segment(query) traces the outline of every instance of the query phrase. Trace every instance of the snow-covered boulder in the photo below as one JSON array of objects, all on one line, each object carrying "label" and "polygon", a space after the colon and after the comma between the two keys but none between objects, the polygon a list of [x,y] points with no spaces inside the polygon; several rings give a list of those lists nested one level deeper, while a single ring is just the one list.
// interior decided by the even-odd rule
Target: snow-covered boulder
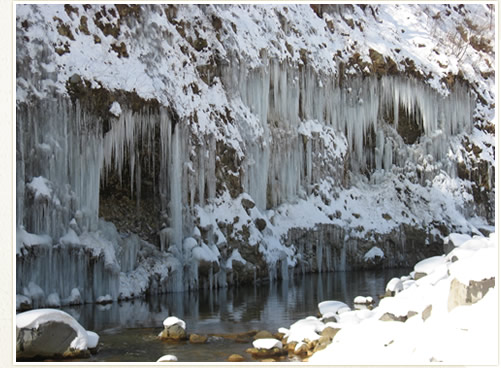
[{"label": "snow-covered boulder", "polygon": [[265,338],[261,339],[253,340],[253,348],[247,349],[247,352],[252,354],[256,358],[260,358],[260,359],[273,357],[276,356],[286,355],[287,351],[283,347],[282,342],[276,339],[272,338]]},{"label": "snow-covered boulder", "polygon": [[174,316],[172,316],[167,318],[163,322],[164,329],[159,335],[160,339],[177,340],[183,340],[187,339],[186,326],[186,322]]},{"label": "snow-covered boulder", "polygon": [[165,355],[161,357],[156,361],[158,362],[177,362],[178,360],[178,358],[176,356],[172,355],[168,354],[170,355]]},{"label": "snow-covered boulder", "polygon": [[282,344],[279,340],[272,338],[261,338],[253,341],[253,346],[258,349],[265,349],[282,348]]},{"label": "snow-covered boulder", "polygon": [[87,331],[71,316],[65,312],[54,309],[36,309],[16,315],[16,359],[27,359],[37,357],[43,358],[64,357],[74,357],[88,354],[89,350],[96,348],[99,340],[99,336],[93,332]]},{"label": "snow-covered boulder", "polygon": [[395,277],[390,280],[387,284],[386,289],[386,296],[393,296],[404,289],[402,280],[398,278]]},{"label": "snow-covered boulder", "polygon": [[446,257],[442,255],[443,256],[436,256],[425,259],[417,263],[414,267],[414,273],[415,271],[414,278],[415,280],[419,280],[420,278],[425,276],[436,270],[438,266],[442,265],[446,263]]},{"label": "snow-covered boulder", "polygon": [[339,313],[339,310],[343,308],[349,308],[348,305],[342,302],[338,301],[323,301],[318,304],[319,311],[322,316],[329,312],[332,313]]},{"label": "snow-covered boulder", "polygon": [[369,305],[374,303],[374,299],[370,296],[365,297],[363,296],[358,296],[354,298],[354,304],[356,304]]}]

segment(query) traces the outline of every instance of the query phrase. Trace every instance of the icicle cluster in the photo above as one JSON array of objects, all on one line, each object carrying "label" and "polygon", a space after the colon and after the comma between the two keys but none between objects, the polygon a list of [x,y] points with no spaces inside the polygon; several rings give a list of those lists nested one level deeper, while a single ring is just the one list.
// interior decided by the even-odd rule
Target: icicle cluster
[{"label": "icicle cluster", "polygon": [[[228,94],[233,120],[224,122],[218,120],[215,125],[232,124],[239,131],[242,157],[235,157],[239,188],[234,188],[238,193],[247,192],[261,211],[309,196],[321,180],[328,179],[335,188],[346,184],[347,160],[352,174],[377,174],[404,169],[408,163],[444,163],[436,167],[455,176],[454,165],[446,165],[450,137],[471,130],[472,100],[467,89],[458,84],[445,98],[420,81],[402,77],[356,77],[342,82],[332,76],[320,76],[310,67],[284,64],[263,55],[261,67],[250,69],[243,60],[233,59],[223,71],[222,80]],[[174,119],[166,106],[154,111],[134,112],[126,106],[114,107],[115,118],[111,120],[111,129],[104,134],[100,122],[78,106],[62,98],[40,104],[19,106],[17,120],[17,225],[31,233],[50,235],[55,245],[72,228],[78,236],[98,230],[99,189],[112,171],[129,183],[131,194],[140,206],[142,177],[145,170],[153,172],[155,194],[159,199],[163,226],[158,232],[161,251],[172,255],[167,290],[182,290],[187,284],[191,289],[203,285],[210,287],[225,284],[225,270],[214,234],[221,229],[211,228],[203,241],[197,233],[194,206],[204,207],[223,193],[225,186],[216,182],[226,170],[216,152],[219,143],[224,148],[225,142],[216,142],[216,132],[208,131],[195,136],[195,123],[186,116]],[[99,273],[104,288],[96,289],[117,299],[119,271],[101,258],[85,256],[85,250],[78,248],[49,249],[42,255],[39,268],[29,271],[29,264],[20,263],[18,293],[34,278],[46,292],[53,290],[67,296],[75,285],[58,285],[63,274],[49,275],[46,267],[72,267],[76,272]],[[319,270],[344,269],[346,255],[344,247],[335,258],[320,238],[315,250]],[[121,272],[132,272],[139,251],[138,240],[128,244],[115,245]],[[398,132],[402,110],[405,117],[424,132],[413,144],[406,144]],[[283,279],[288,277],[287,253],[269,262],[270,279],[275,279],[277,266]],[[72,279],[85,293],[85,301],[100,296],[88,293],[94,286]],[[208,264],[207,280],[199,280],[198,264],[204,262]],[[85,259],[95,259],[96,266],[83,271]],[[65,251],[72,254],[70,266],[61,264]],[[272,247],[271,240],[262,235],[265,250]]]}]

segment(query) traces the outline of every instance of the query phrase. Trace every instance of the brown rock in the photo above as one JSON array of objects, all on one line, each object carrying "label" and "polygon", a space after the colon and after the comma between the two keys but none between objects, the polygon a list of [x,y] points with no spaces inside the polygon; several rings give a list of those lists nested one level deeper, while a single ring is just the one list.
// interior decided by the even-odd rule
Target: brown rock
[{"label": "brown rock", "polygon": [[303,344],[296,350],[294,350],[294,354],[299,355],[304,355],[308,353],[308,348],[307,344]]},{"label": "brown rock", "polygon": [[291,343],[284,344],[284,348],[288,351],[290,352],[294,352],[295,350],[296,345],[297,347],[297,343],[295,342],[289,342]]},{"label": "brown rock", "polygon": [[190,343],[195,344],[203,344],[207,342],[208,338],[208,336],[195,334],[191,334],[189,338]]},{"label": "brown rock", "polygon": [[232,362],[243,362],[245,359],[241,355],[237,354],[233,354],[228,357],[227,361]]},{"label": "brown rock", "polygon": [[388,312],[381,316],[379,320],[384,321],[395,321],[404,322],[407,320],[407,316],[398,316],[398,317],[391,313]]},{"label": "brown rock", "polygon": [[260,331],[254,335],[254,340],[268,338],[274,338],[274,337],[270,332],[265,330],[262,330]]},{"label": "brown rock", "polygon": [[337,328],[327,327],[322,330],[321,336],[323,337],[327,337],[331,339],[332,341],[333,337],[337,334],[337,332],[341,330]]},{"label": "brown rock", "polygon": [[423,321],[425,321],[430,317],[432,310],[432,305],[430,305],[424,309],[422,313],[422,317]]}]

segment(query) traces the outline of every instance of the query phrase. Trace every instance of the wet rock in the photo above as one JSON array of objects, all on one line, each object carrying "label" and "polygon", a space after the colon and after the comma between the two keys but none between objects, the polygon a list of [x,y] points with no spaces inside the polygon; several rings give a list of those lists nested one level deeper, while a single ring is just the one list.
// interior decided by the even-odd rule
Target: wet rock
[{"label": "wet rock", "polygon": [[232,362],[243,362],[245,360],[244,357],[238,354],[233,354],[228,357],[227,361]]},{"label": "wet rock", "polygon": [[490,288],[493,288],[495,285],[495,277],[490,278],[479,281],[470,280],[469,284],[465,285],[455,278],[452,281],[450,287],[448,301],[448,311],[450,311],[456,307],[462,305],[468,305],[473,304],[483,298]]},{"label": "wet rock", "polygon": [[189,342],[193,344],[203,344],[207,342],[208,338],[209,337],[205,335],[191,334],[189,338]]}]

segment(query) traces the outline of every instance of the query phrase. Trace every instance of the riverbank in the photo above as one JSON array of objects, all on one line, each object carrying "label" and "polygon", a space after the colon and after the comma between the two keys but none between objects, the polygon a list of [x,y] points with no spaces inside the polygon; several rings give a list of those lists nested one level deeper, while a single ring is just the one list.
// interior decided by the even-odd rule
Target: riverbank
[{"label": "riverbank", "polygon": [[[416,264],[410,275],[392,279],[387,286],[388,297],[383,298],[375,309],[352,310],[342,308],[321,318],[308,317],[295,323],[288,329],[280,329],[285,333],[284,343],[297,343],[295,350],[299,352],[303,343],[311,349],[303,349],[307,362],[318,364],[376,364],[380,365],[395,364],[426,364],[433,363],[470,365],[485,364],[496,364],[498,355],[498,288],[495,280],[498,273],[497,237],[492,233],[489,238],[476,236],[472,238],[451,235],[447,240],[453,249],[446,255],[428,258]],[[325,343],[326,339],[322,339],[323,331],[330,327],[335,333],[331,343]],[[332,320],[326,323],[326,316]]]}]

